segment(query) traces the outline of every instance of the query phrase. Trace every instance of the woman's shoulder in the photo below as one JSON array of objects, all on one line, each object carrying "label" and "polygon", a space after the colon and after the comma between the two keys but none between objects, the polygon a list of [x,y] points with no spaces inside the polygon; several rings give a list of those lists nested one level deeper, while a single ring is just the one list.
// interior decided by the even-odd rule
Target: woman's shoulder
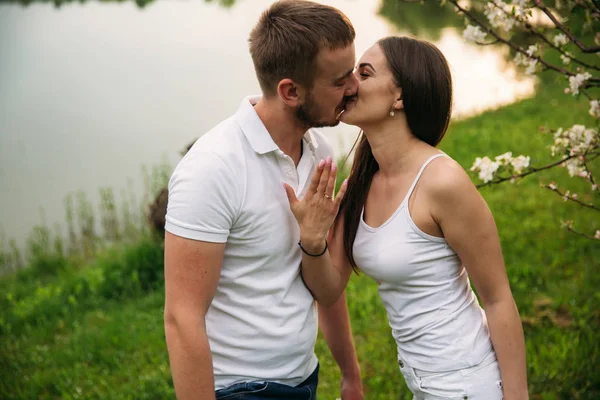
[{"label": "woman's shoulder", "polygon": [[423,189],[433,196],[438,200],[443,200],[449,197],[454,198],[469,195],[475,188],[470,178],[462,166],[455,160],[449,156],[445,155],[432,160],[424,171],[421,178]]}]

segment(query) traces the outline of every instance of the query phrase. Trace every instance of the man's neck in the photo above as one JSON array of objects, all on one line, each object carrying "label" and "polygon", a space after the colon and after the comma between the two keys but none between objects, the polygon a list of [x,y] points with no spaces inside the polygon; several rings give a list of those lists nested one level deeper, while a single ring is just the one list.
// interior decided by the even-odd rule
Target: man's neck
[{"label": "man's neck", "polygon": [[308,128],[301,124],[290,111],[286,105],[281,102],[278,98],[270,99],[262,97],[254,107],[257,114],[263,123],[277,146],[286,154],[291,157],[295,164],[298,165],[302,152],[302,139]]}]

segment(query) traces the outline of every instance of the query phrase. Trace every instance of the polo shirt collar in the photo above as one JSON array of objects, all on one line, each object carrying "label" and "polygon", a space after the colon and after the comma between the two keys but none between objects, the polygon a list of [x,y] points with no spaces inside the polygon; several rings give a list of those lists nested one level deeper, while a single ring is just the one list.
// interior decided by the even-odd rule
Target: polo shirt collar
[{"label": "polo shirt collar", "polygon": [[[236,119],[254,151],[260,154],[265,154],[279,149],[256,112],[253,105],[256,104],[261,97],[259,96],[249,96],[244,99],[235,115]],[[303,139],[313,153],[318,148],[318,144],[310,129],[305,134]]]}]

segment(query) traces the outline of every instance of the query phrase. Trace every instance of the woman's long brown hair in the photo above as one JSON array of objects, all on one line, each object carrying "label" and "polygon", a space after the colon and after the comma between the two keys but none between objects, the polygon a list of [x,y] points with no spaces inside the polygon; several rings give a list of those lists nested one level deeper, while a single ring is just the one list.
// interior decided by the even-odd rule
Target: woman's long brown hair
[{"label": "woman's long brown hair", "polygon": [[[402,98],[408,125],[413,135],[432,146],[437,146],[444,136],[450,122],[452,99],[452,85],[451,74],[446,59],[437,47],[428,42],[412,38],[391,36],[381,39],[378,43],[384,53],[394,77],[394,82],[402,91]],[[355,272],[359,269],[353,256],[353,247],[361,216],[374,175],[379,169],[366,136],[361,131],[348,181],[348,189],[342,201],[334,226],[334,230],[340,226],[340,222],[343,221],[343,240],[345,254]]]}]

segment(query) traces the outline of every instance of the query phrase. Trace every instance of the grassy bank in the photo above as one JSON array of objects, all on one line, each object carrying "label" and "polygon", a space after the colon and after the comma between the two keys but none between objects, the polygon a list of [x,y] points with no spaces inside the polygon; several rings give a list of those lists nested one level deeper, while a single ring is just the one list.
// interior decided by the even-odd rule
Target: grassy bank
[{"label": "grassy bank", "polygon": [[[162,325],[162,244],[142,233],[137,240],[96,251],[96,256],[65,264],[69,257],[52,261],[61,265],[48,274],[40,274],[44,266],[7,276],[0,280],[0,399],[149,399],[174,398]],[[569,178],[564,170],[531,176],[521,182],[481,190],[496,218],[512,289],[524,321],[527,349],[530,391],[534,399],[591,399],[600,397],[600,376],[597,370],[600,363],[600,280],[598,256],[599,244],[574,235],[560,228],[560,220],[573,219],[576,225],[590,229],[600,229],[596,215],[576,206],[541,188],[539,184],[553,179],[560,185],[573,182],[572,190],[581,191],[583,184]],[[506,151],[531,155],[533,164],[540,165],[550,159],[547,147],[551,139],[539,133],[539,126],[566,127],[589,119],[587,103],[560,94],[560,87],[547,86],[536,97],[453,125],[441,147],[468,169],[476,156],[493,156]],[[375,283],[365,276],[353,276],[348,289],[349,305],[357,349],[362,368],[367,399],[409,399],[396,362],[395,348]],[[319,395],[321,399],[335,399],[339,394],[339,373],[321,337],[316,348],[322,365]]]}]

